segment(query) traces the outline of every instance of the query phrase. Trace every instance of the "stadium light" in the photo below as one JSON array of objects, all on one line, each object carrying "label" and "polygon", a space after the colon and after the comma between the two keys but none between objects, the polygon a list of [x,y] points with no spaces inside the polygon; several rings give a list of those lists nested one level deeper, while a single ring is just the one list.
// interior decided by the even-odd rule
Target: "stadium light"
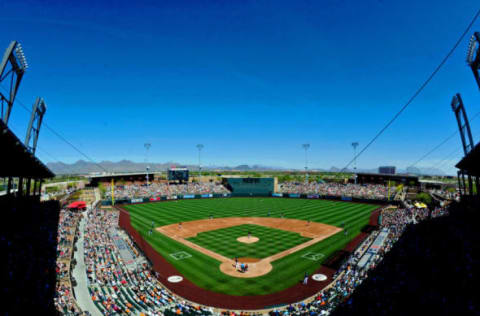
[{"label": "stadium light", "polygon": [[16,46],[15,50],[15,54],[20,64],[22,70],[26,70],[28,68],[28,64],[22,47],[20,43],[19,42]]},{"label": "stadium light", "polygon": [[198,150],[198,154],[199,168],[199,180],[200,182],[201,170],[201,152],[204,147],[204,145],[202,144],[197,144],[196,146]]},{"label": "stadium light", "polygon": [[356,170],[356,148],[357,148],[359,144],[358,142],[354,142],[351,144],[354,150],[354,170]]},{"label": "stadium light", "polygon": [[[354,170],[355,172],[357,168],[356,163],[356,148],[358,147],[359,143],[357,142],[352,142],[352,144],[351,144],[354,150]],[[355,185],[357,182],[357,178],[355,174]]]},{"label": "stadium light", "polygon": [[302,144],[302,147],[305,151],[305,182],[308,182],[308,169],[307,162],[308,164],[307,155],[307,151],[310,147],[310,144],[306,143],[307,144]]},{"label": "stadium light", "polygon": [[476,39],[475,34],[472,34],[471,38],[470,38],[468,47],[467,52],[467,56],[466,60],[469,65],[470,65],[474,62],[475,58],[475,52],[478,46],[478,42]]},{"label": "stadium light", "polygon": [[147,163],[146,170],[146,175],[147,185],[147,189],[149,186],[149,174],[148,157],[148,153],[151,146],[151,144],[149,143],[145,143],[144,146],[146,150],[145,161]]},{"label": "stadium light", "polygon": [[469,43],[467,51],[466,61],[473,73],[478,86],[480,89],[480,72],[479,74],[480,66],[480,32],[475,32],[471,37]]}]

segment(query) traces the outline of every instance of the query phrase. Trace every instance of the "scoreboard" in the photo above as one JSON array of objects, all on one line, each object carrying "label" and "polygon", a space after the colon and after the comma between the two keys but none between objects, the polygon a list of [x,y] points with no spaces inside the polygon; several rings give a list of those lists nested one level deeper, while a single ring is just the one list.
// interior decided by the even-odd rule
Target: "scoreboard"
[{"label": "scoreboard", "polygon": [[189,173],[188,169],[184,168],[172,168],[168,170],[168,179],[169,181],[173,181],[188,182],[189,177]]}]

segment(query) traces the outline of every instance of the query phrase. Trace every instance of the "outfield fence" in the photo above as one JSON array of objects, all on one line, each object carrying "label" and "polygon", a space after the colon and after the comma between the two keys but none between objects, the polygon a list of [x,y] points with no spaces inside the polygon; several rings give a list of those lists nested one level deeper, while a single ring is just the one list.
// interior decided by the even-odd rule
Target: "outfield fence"
[{"label": "outfield fence", "polygon": [[[251,194],[237,195],[234,197],[257,197],[288,198],[311,199],[335,200],[340,201],[382,205],[391,205],[402,206],[401,201],[397,201],[373,199],[361,198],[350,196],[335,196],[315,194],[284,193],[259,194],[249,193]],[[233,196],[229,193],[218,194],[198,194],[176,195],[166,196],[166,195],[150,197],[151,198],[141,198],[121,199],[115,200],[115,205],[146,203],[171,200],[194,199],[217,198],[228,198]],[[109,198],[101,202],[102,205],[112,205],[112,202]]]}]

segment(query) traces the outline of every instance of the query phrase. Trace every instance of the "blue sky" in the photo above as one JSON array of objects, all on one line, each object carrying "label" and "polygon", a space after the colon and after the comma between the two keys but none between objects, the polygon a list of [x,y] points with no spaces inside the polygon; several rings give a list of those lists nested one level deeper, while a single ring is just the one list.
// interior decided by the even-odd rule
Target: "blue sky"
[{"label": "blue sky", "polygon": [[[204,143],[203,164],[210,165],[260,164],[301,169],[305,163],[301,143],[310,142],[309,163],[310,168],[343,167],[353,156],[351,141],[358,141],[361,147],[394,115],[439,63],[463,31],[480,5],[475,1],[194,1],[111,1],[87,2],[0,0],[0,49],[4,50],[12,39],[21,42],[30,66],[21,85],[18,100],[30,107],[36,96],[43,96],[47,104],[46,122],[97,161],[126,159],[145,161],[144,142],[151,142],[149,161],[197,163],[196,143]],[[376,143],[358,159],[358,168],[373,168],[382,165],[395,165],[400,168],[410,165],[457,128],[449,103],[454,93],[461,92],[470,117],[480,110],[480,94],[464,58],[471,32],[428,87]],[[38,155],[45,162],[57,160],[72,162],[83,157],[44,128],[40,134]],[[451,165],[461,157],[459,136],[454,138],[418,166],[438,166],[451,174],[455,170]],[[30,114],[16,104],[9,126],[23,139]],[[480,119],[471,122],[475,142],[480,138]],[[480,30],[478,20],[472,30]]]}]

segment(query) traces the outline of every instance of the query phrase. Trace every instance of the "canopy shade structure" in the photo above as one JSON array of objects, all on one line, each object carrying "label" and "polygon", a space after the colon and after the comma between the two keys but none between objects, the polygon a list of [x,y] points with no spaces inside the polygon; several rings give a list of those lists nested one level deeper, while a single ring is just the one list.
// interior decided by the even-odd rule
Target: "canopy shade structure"
[{"label": "canopy shade structure", "polygon": [[67,207],[67,208],[72,209],[85,209],[87,207],[86,202],[82,201],[77,201],[70,203]]}]

